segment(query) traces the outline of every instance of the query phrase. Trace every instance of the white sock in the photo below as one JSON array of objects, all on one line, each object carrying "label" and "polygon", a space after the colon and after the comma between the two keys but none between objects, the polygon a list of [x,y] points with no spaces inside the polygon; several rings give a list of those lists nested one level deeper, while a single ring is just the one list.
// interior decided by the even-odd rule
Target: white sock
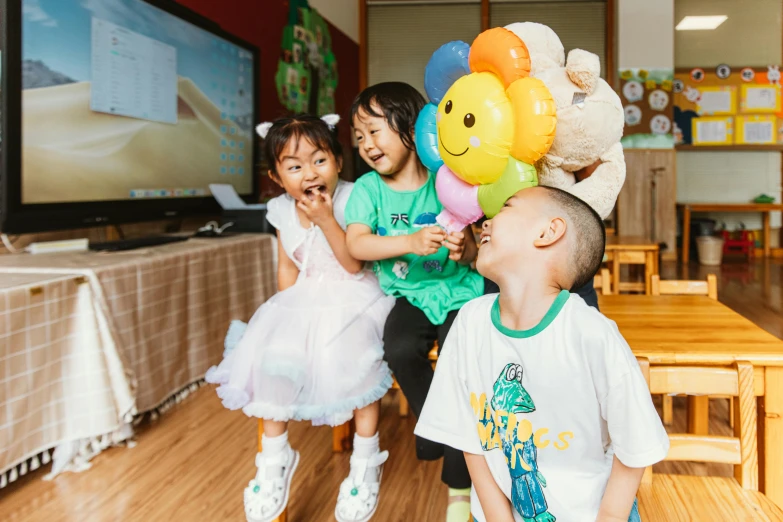
[{"label": "white sock", "polygon": [[[371,457],[379,452],[379,434],[376,432],[372,437],[361,437],[358,433],[354,435],[354,439],[353,446],[354,446],[353,455],[359,458],[366,459]],[[363,479],[365,481],[369,483],[374,483],[378,482],[379,476],[379,472],[378,468],[368,468]],[[353,474],[354,470],[352,469],[351,473]]]},{"label": "white sock", "polygon": [[269,455],[276,454],[283,451],[289,447],[288,432],[286,431],[282,434],[275,437],[269,437],[265,434],[262,434],[262,446],[263,452]]},{"label": "white sock", "polygon": [[[269,437],[265,434],[262,434],[262,454],[266,456],[272,456],[277,455],[285,451],[290,447],[288,439],[288,433],[287,431],[280,435],[275,437]],[[278,478],[284,475],[284,465],[267,465],[258,469],[257,474],[257,480]]]},{"label": "white sock", "polygon": [[354,449],[353,454],[360,458],[368,458],[379,452],[379,434],[376,432],[372,437],[361,437],[358,433],[354,435],[353,445]]}]

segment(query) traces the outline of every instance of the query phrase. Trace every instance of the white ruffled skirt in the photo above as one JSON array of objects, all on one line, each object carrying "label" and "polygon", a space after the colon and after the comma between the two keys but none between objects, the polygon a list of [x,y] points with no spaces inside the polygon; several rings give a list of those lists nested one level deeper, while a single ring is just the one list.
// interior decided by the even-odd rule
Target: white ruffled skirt
[{"label": "white ruffled skirt", "polygon": [[[293,286],[275,295],[260,307],[242,332],[233,325],[227,340],[227,349],[222,362],[208,371],[206,381],[220,385],[216,391],[226,407],[233,410],[241,408],[246,415],[275,421],[308,420],[315,425],[340,425],[352,418],[354,410],[368,405],[382,398],[392,384],[391,372],[383,359],[383,331],[386,318],[394,304],[395,298],[383,295],[373,274],[368,272],[361,279],[324,281],[313,278],[302,279]],[[231,337],[241,334],[239,341],[232,347]]]}]

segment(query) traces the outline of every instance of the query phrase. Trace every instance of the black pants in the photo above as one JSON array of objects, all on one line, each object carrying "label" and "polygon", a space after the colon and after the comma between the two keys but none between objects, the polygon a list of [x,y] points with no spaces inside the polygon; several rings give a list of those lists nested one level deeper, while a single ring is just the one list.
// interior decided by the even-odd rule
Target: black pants
[{"label": "black pants", "polygon": [[[439,350],[443,347],[448,332],[457,314],[456,310],[449,313],[443,325],[434,325],[419,308],[415,307],[405,298],[398,298],[386,322],[384,334],[384,344],[385,358],[417,418],[422,411],[434,374],[428,355],[434,342],[437,338]],[[442,481],[452,489],[465,489],[472,485],[463,452],[416,436],[416,455],[421,460],[435,460],[443,457]]]},{"label": "black pants", "polygon": [[[592,280],[580,288],[572,290],[572,293],[578,294],[588,305],[594,307],[597,311],[599,308],[597,294],[594,287],[593,281]],[[495,283],[485,278],[485,294],[498,293],[499,289]]]}]

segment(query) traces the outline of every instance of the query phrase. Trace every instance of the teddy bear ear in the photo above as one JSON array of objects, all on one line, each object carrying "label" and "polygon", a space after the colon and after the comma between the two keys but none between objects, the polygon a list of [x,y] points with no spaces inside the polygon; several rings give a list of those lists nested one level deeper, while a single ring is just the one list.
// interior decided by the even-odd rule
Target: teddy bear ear
[{"label": "teddy bear ear", "polygon": [[566,71],[572,82],[578,86],[589,95],[593,92],[597,83],[600,78],[600,60],[598,56],[585,50],[577,49],[573,49],[568,54],[566,65]]}]

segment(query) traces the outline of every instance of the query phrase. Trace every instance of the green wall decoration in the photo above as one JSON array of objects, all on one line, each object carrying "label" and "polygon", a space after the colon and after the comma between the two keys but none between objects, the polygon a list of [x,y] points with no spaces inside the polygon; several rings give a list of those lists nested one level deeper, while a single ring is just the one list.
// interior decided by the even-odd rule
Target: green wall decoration
[{"label": "green wall decoration", "polygon": [[280,102],[287,109],[293,112],[307,112],[322,115],[335,112],[334,94],[338,84],[337,61],[331,49],[331,39],[328,25],[315,9],[310,8],[307,0],[290,0],[288,24],[284,27],[281,46],[281,51],[275,81]]}]

